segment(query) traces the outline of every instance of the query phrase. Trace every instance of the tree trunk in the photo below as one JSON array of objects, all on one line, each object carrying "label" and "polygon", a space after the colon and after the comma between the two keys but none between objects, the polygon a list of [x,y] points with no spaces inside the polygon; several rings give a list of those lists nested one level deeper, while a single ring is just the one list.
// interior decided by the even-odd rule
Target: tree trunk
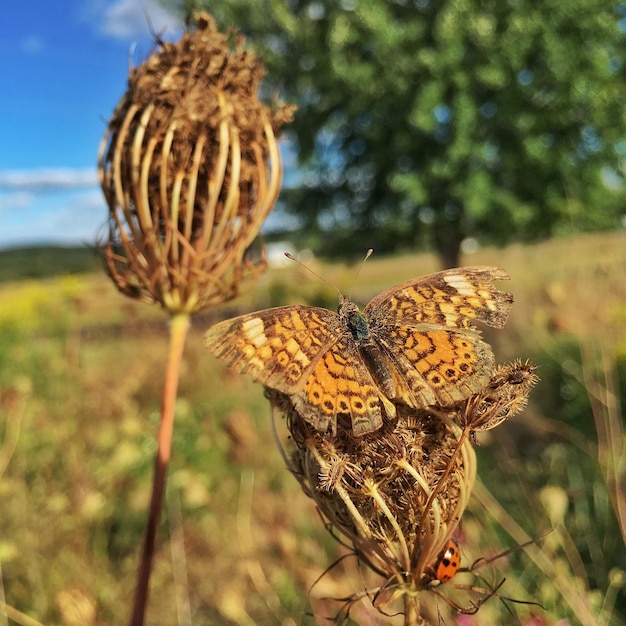
[{"label": "tree trunk", "polygon": [[433,234],[435,246],[443,269],[458,267],[460,263],[460,249],[461,243],[464,237],[463,220],[463,207],[460,202],[453,200],[447,200],[443,206],[437,208]]}]

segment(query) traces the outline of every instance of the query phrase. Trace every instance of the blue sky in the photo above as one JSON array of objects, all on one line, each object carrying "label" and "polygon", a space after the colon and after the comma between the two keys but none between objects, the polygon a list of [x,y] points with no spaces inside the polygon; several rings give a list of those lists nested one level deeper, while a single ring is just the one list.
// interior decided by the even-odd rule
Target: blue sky
[{"label": "blue sky", "polygon": [[58,0],[54,2],[27,3],[20,0],[5,0],[0,25],[0,74],[2,81],[0,92],[0,248],[38,243],[93,243],[99,226],[106,221],[107,209],[97,182],[96,165],[98,148],[109,118],[125,89],[130,59],[136,66],[149,54],[152,40],[146,12],[155,31],[165,30],[165,38],[178,38],[178,21],[163,10],[155,0]]}]

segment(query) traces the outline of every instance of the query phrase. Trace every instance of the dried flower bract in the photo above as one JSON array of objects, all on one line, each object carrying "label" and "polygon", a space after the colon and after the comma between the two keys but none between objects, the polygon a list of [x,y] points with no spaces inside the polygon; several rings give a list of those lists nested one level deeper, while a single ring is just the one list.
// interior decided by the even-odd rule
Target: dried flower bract
[{"label": "dried flower bract", "polygon": [[132,297],[158,303],[170,312],[192,312],[229,299],[238,294],[240,280],[254,276],[265,267],[262,253],[254,261],[245,254],[278,197],[282,171],[275,133],[291,118],[293,107],[279,105],[272,111],[257,99],[264,69],[252,53],[244,49],[242,39],[220,35],[210,15],[198,14],[195,25],[176,43],[157,42],[157,50],[144,63],[130,72],[128,89],[114,113],[99,150],[99,178],[109,209],[108,239],[100,244],[108,271],[120,291]]}]

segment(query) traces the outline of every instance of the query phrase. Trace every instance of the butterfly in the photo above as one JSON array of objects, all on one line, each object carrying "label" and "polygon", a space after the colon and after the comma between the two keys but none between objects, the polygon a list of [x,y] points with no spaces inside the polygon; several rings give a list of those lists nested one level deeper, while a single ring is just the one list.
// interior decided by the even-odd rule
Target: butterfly
[{"label": "butterfly", "polygon": [[468,397],[489,381],[495,367],[493,352],[472,323],[474,319],[494,328],[504,327],[513,299],[512,294],[497,290],[491,282],[510,278],[505,272],[495,267],[475,266],[444,271],[401,283],[379,294],[361,310],[347,298],[341,295],[337,313],[324,308],[299,305],[276,307],[233,318],[212,326],[204,336],[204,344],[218,358],[237,372],[246,374],[267,387],[287,395],[298,415],[320,432],[336,431],[337,417],[349,417],[355,437],[379,430],[384,418],[396,418],[396,402],[418,409],[433,405],[450,406]]}]

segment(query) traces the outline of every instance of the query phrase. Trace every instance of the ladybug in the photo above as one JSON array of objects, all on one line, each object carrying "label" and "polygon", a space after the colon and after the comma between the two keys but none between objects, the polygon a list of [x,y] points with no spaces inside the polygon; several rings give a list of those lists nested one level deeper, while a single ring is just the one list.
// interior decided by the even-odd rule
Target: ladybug
[{"label": "ladybug", "polygon": [[447,582],[452,579],[460,568],[461,561],[459,545],[454,539],[450,539],[441,552],[435,564],[434,569],[436,579],[441,583]]}]

